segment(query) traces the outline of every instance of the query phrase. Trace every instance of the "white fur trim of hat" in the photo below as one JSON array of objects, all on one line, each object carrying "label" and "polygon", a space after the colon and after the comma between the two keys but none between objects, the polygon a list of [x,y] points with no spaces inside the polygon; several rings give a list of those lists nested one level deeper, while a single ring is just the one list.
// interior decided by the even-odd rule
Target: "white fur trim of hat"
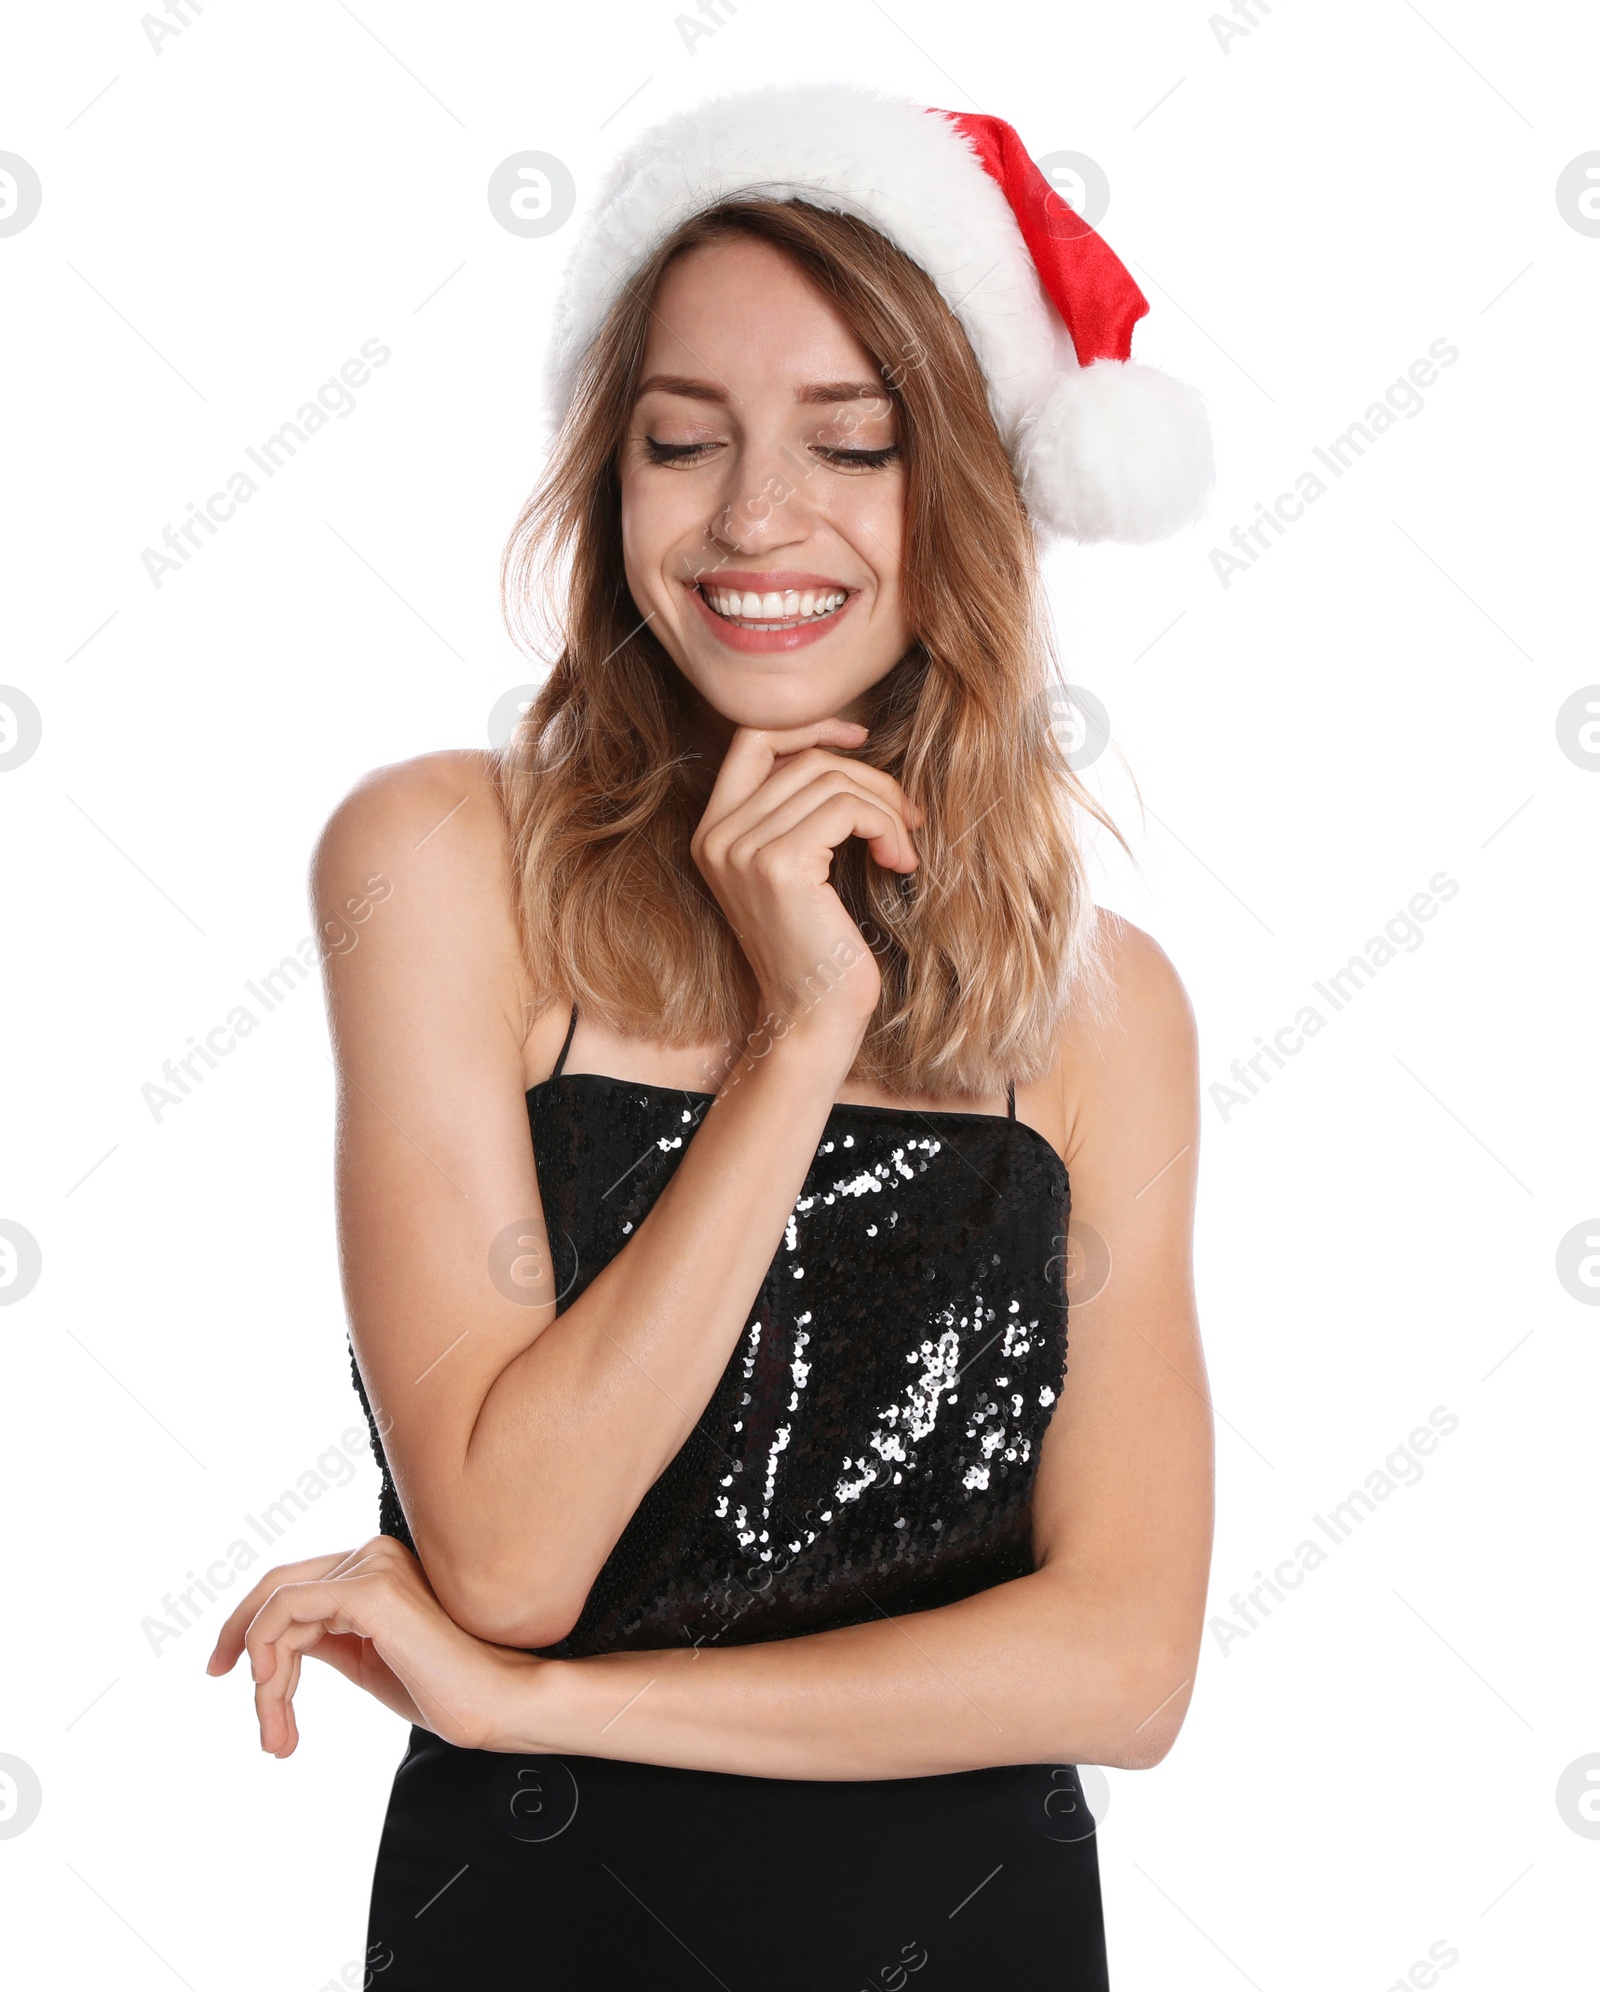
[{"label": "white fur trim of hat", "polygon": [[1107,244],[1050,186],[1011,127],[995,117],[935,110],[852,85],[775,85],[718,98],[664,119],[638,136],[611,167],[567,265],[556,309],[547,380],[547,410],[557,424],[567,411],[582,359],[630,277],[677,227],[711,206],[740,195],[803,202],[864,218],[927,272],[964,329],[985,379],[990,406],[1040,538],[1141,543],[1162,539],[1202,516],[1214,477],[1205,400],[1195,388],[1130,357],[1131,328],[1149,305]]}]

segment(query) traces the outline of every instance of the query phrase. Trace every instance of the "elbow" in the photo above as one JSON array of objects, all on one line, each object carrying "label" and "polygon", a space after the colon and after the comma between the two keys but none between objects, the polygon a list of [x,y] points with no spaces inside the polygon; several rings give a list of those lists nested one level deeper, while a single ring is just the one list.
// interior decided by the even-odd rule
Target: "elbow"
[{"label": "elbow", "polygon": [[1041,1758],[1063,1765],[1082,1763],[1111,1769],[1144,1770],[1161,1764],[1174,1747],[1192,1698],[1203,1630],[1201,1613],[1155,1588],[1077,1578],[1047,1566],[1032,1579],[1044,1604],[1034,1627],[1044,1643],[1033,1650],[1032,1690],[1045,1701],[1040,1710]]},{"label": "elbow", "polygon": [[1092,1760],[1105,1767],[1133,1770],[1152,1769],[1166,1758],[1178,1738],[1192,1696],[1197,1655],[1191,1648],[1162,1646],[1144,1646],[1119,1656],[1101,1753]]},{"label": "elbow", "polygon": [[522,1565],[511,1567],[446,1557],[437,1565],[424,1558],[425,1568],[440,1603],[452,1620],[472,1637],[495,1645],[524,1650],[538,1650],[558,1644],[568,1636],[579,1622],[588,1588],[575,1585],[567,1573],[548,1572]]},{"label": "elbow", "polygon": [[1146,1635],[1134,1637],[1110,1615],[1096,1630],[1077,1623],[1058,1649],[1062,1663],[1041,1672],[1050,1682],[1041,1756],[1059,1764],[1086,1764],[1122,1770],[1147,1770],[1162,1762],[1174,1746],[1192,1696],[1197,1657],[1196,1644]]}]

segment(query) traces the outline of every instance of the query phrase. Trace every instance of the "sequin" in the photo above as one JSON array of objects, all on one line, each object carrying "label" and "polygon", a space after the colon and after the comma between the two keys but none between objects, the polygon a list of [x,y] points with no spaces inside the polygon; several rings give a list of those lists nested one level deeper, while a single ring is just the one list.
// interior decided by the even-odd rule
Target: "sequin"
[{"label": "sequin", "polygon": [[[1058,1242],[1067,1229],[1069,1190],[1066,1168],[1035,1129],[1002,1117],[835,1105],[747,1324],[694,1430],[645,1496],[595,1580],[573,1633],[546,1653],[565,1658],[694,1642],[740,1644],[799,1635],[949,1603],[1031,1570],[1030,1512],[1038,1449],[1065,1378],[1067,1323]],[[558,1308],[569,1307],[638,1227],[677,1166],[711,1096],[585,1074],[562,1074],[529,1091],[530,1125],[547,1225],[574,1241],[579,1270]],[[411,1541],[376,1430],[382,1532]]]}]

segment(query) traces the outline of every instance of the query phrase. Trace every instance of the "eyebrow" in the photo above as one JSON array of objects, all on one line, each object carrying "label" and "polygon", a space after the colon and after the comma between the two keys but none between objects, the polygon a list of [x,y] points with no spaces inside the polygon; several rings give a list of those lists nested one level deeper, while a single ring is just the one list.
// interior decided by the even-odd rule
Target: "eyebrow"
[{"label": "eyebrow", "polygon": [[[809,384],[796,389],[795,400],[800,405],[828,405],[864,399],[893,399],[884,383],[844,380]],[[655,373],[639,384],[637,398],[652,391],[726,405],[734,398],[720,384],[691,377]]]}]

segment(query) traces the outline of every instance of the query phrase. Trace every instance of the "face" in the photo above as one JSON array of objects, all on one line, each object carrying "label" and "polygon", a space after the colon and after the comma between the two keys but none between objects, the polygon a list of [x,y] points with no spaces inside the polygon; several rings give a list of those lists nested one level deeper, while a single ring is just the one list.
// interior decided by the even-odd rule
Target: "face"
[{"label": "face", "polygon": [[636,402],[620,458],[625,569],[633,600],[696,695],[702,718],[726,739],[733,726],[789,727],[832,716],[859,717],[863,695],[904,655],[912,640],[901,601],[904,487],[894,409],[877,365],[833,309],[786,257],[763,241],[737,237],[688,252],[671,265],[658,286]]}]

